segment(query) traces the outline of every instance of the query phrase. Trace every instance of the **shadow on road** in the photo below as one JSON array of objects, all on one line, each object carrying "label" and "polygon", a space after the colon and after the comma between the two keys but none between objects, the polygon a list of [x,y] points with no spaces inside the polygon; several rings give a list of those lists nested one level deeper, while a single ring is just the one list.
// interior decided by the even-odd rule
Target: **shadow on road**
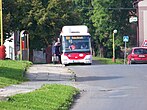
[{"label": "shadow on road", "polygon": [[[78,63],[73,63],[66,65],[67,66],[89,66],[91,64]],[[92,60],[92,65],[103,65],[105,64],[101,64],[100,61],[96,60]]]},{"label": "shadow on road", "polygon": [[92,60],[92,65],[103,65],[99,62],[101,61],[96,60]]},{"label": "shadow on road", "polygon": [[85,77],[77,77],[76,80],[78,82],[93,81],[100,80],[112,80],[122,78],[124,77],[118,76],[106,76],[102,77],[98,76],[100,77],[96,76],[89,76]]}]

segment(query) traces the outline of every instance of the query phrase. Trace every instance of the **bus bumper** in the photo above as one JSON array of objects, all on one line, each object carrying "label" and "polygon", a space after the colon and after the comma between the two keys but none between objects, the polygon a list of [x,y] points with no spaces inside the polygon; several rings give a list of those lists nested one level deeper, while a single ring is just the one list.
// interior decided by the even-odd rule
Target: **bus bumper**
[{"label": "bus bumper", "polygon": [[81,63],[88,64],[92,64],[92,55],[88,55],[83,59],[72,59],[72,60],[65,56],[61,58],[62,60],[61,59],[62,63],[63,64],[70,64]]}]

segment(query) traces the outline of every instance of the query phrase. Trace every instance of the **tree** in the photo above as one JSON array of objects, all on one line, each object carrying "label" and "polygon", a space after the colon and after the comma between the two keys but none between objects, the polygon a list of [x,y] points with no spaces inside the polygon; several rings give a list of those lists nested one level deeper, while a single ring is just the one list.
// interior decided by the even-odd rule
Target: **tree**
[{"label": "tree", "polygon": [[[63,1],[57,0],[31,0],[33,1],[27,0],[12,0],[8,1],[4,0],[4,13],[5,13],[4,17],[5,19],[4,20],[6,25],[4,34],[5,33],[17,30],[28,30],[28,31],[30,35],[31,44],[31,48],[41,48],[45,47],[49,44],[51,44],[52,40],[59,35],[62,26],[67,25],[76,24],[80,24],[81,22],[81,20],[79,20],[80,16],[78,12],[75,10],[74,12],[73,4],[72,0],[61,0]],[[10,5],[11,3],[14,7],[12,7]]]},{"label": "tree", "polygon": [[99,1],[95,0],[92,2],[93,6],[93,15],[91,17],[93,23],[93,27],[94,26],[96,30],[95,31],[95,38],[94,36],[95,41],[95,45],[97,46],[95,50],[95,53],[97,53],[96,55],[100,54],[99,55],[99,56],[104,57],[105,52],[105,48],[109,49],[107,48],[110,46],[107,46],[111,44],[110,40],[109,40],[111,36],[109,35],[111,34],[109,34],[112,27],[109,26],[111,26],[110,17],[111,17],[110,15],[111,13],[105,8],[107,7],[109,2],[107,0]]},{"label": "tree", "polygon": [[74,5],[75,9],[79,12],[77,13],[80,13],[81,17],[80,20],[81,18],[82,22],[81,24],[83,24],[87,26],[88,26],[90,34],[91,34],[92,46],[94,56],[96,54],[95,51],[96,53],[95,49],[97,48],[97,44],[94,42],[99,39],[95,39],[95,26],[94,28],[93,23],[91,17],[93,15],[93,11],[92,0],[72,0],[74,1]]},{"label": "tree", "polygon": [[[112,52],[109,51],[112,51],[112,33],[114,29],[117,29],[118,31],[117,35],[117,39],[115,39],[116,46],[121,46],[123,45],[122,38],[125,35],[130,35],[129,30],[130,30],[129,21],[128,23],[129,16],[129,12],[132,10],[125,10],[126,7],[127,8],[132,8],[132,1],[117,0],[110,0],[112,1],[106,0],[102,0],[104,1],[98,0],[93,0],[93,14],[91,17],[92,21],[94,24],[95,30],[96,28],[95,35],[95,39],[98,39],[96,43],[95,44],[99,45],[99,47],[97,51],[101,50],[103,51],[100,51],[100,55],[106,57],[112,57]],[[125,8],[124,9],[124,10],[121,10],[121,7]]]},{"label": "tree", "polygon": [[13,15],[12,15],[16,10],[17,9],[13,7],[16,7],[15,0],[2,0],[2,2],[3,6],[2,4],[3,9],[2,7],[3,11],[3,28],[4,34],[4,38],[5,40],[6,36],[9,36],[12,31],[15,30],[15,25],[13,23]]},{"label": "tree", "polygon": [[[130,27],[130,25],[128,21],[130,14],[130,12],[134,12],[134,10],[127,10],[124,8],[131,8],[133,7],[132,2],[133,4],[133,0],[110,0],[55,0],[31,0],[33,1],[27,0],[3,0],[4,29],[4,33],[11,33],[12,31],[19,30],[28,30],[28,31],[30,35],[31,44],[31,48],[35,48],[39,49],[45,47],[52,42],[52,40],[59,36],[61,29],[64,25],[73,25],[84,24],[88,26],[92,37],[92,44],[94,52],[97,56],[98,55],[106,57],[111,57],[112,55],[112,33],[114,29],[117,29],[118,31],[117,35],[115,40],[116,46],[121,46],[123,45],[122,38],[124,35],[133,36],[132,38],[131,39],[135,38],[133,35],[134,33]],[[124,9],[120,8],[123,7]]]}]

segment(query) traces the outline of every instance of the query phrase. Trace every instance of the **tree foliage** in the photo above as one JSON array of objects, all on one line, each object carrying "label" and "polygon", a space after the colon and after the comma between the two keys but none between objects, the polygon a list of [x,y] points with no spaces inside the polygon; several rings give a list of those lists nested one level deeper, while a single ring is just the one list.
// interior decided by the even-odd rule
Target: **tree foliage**
[{"label": "tree foliage", "polygon": [[135,39],[134,33],[135,33],[131,28],[131,24],[127,21],[129,21],[129,17],[133,15],[129,13],[136,11],[131,9],[133,6],[133,0],[30,0],[3,0],[3,9],[4,33],[10,33],[14,31],[19,30],[19,31],[24,30],[24,29],[29,31],[31,46],[31,48],[40,48],[45,47],[49,44],[51,44],[52,40],[59,36],[61,29],[64,25],[73,25],[84,24],[88,26],[91,34],[92,36],[92,44],[94,52],[96,55],[100,55],[106,57],[111,57],[112,55],[112,34],[114,29],[115,29],[119,30],[115,37],[116,48],[117,47],[123,46],[122,37],[125,35],[131,36],[130,40],[131,39]]},{"label": "tree foliage", "polygon": [[4,19],[6,26],[3,28],[7,29],[3,31],[5,31],[5,33],[9,33],[11,31],[20,30],[28,30],[28,31],[30,35],[31,44],[31,48],[38,48],[45,47],[49,44],[51,44],[52,40],[56,37],[58,37],[61,30],[62,26],[67,25],[77,24],[81,24],[80,16],[79,13],[72,7],[74,6],[72,1],[70,0],[30,0],[10,0],[9,2],[6,0],[4,0],[4,9]]},{"label": "tree foliage", "polygon": [[130,33],[131,27],[130,29],[129,20],[129,11],[130,13],[132,6],[133,8],[132,1],[122,0],[103,0],[104,1],[98,0],[93,0],[93,14],[91,17],[93,23],[96,30],[95,31],[95,35],[96,33],[95,39],[98,39],[98,42],[95,43],[98,45],[100,45],[98,49],[103,51],[102,52],[100,51],[101,55],[107,57],[111,57],[112,55],[112,34],[114,29],[117,29],[118,31],[117,35],[114,37],[116,37],[115,40],[116,47],[124,46],[123,45],[122,39],[124,35],[128,35],[129,36],[133,33]]}]

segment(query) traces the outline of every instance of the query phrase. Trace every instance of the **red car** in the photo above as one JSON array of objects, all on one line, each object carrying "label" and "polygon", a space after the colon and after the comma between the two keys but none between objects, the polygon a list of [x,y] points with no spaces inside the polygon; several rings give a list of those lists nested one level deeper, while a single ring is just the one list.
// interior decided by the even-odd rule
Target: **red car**
[{"label": "red car", "polygon": [[127,61],[128,64],[139,63],[147,63],[147,48],[143,47],[136,47],[132,48],[130,52],[129,52],[127,57],[128,63]]}]

